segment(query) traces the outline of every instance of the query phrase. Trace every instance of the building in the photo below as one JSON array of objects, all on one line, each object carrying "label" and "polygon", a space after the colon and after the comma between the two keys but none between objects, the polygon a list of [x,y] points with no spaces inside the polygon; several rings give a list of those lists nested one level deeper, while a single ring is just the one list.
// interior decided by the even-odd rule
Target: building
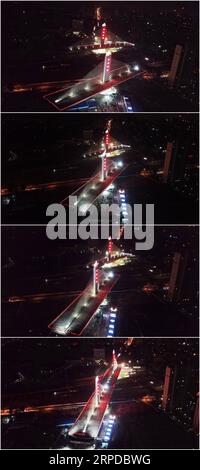
[{"label": "building", "polygon": [[169,393],[169,389],[171,377],[172,370],[171,368],[167,366],[166,369],[165,373],[165,377],[163,391],[163,395],[162,406],[164,410],[166,410],[168,403]]},{"label": "building", "polygon": [[185,273],[188,261],[188,252],[186,252],[183,256],[180,252],[175,252],[171,272],[167,297],[168,302],[169,301],[179,301],[181,298],[183,293],[182,290],[183,285],[184,281]]},{"label": "building", "polygon": [[168,142],[165,156],[163,172],[163,182],[166,183],[167,183],[169,179],[169,175],[170,171],[171,163],[173,152],[173,144],[172,142]]},{"label": "building", "polygon": [[163,389],[162,406],[163,410],[167,412],[172,416],[176,418],[177,422],[179,422],[189,429],[198,432],[199,419],[198,410],[199,404],[198,394],[196,399],[196,389],[197,385],[194,379],[194,370],[189,359],[185,361],[181,361],[177,366],[177,364],[172,367],[167,366],[165,372],[164,384]]},{"label": "building", "polygon": [[194,412],[193,421],[193,430],[197,435],[199,432],[199,394],[198,392],[196,399],[196,403]]},{"label": "building", "polygon": [[174,53],[170,70],[168,79],[169,87],[172,88],[174,87],[176,81],[177,73],[179,68],[182,55],[183,47],[179,45],[176,45]]}]

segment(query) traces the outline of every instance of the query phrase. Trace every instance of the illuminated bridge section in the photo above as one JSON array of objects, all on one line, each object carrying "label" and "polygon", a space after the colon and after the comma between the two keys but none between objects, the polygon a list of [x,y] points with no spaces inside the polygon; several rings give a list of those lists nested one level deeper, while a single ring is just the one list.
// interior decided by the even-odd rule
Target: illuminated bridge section
[{"label": "illuminated bridge section", "polygon": [[[77,205],[79,209],[81,207],[80,211],[80,215],[84,215],[85,213],[101,194],[109,188],[112,184],[120,175],[127,167],[127,165],[122,166],[117,164],[113,165],[108,164],[108,173],[106,177],[102,181],[102,169],[99,170],[87,183],[83,185],[70,195],[73,196],[77,196]],[[66,206],[69,206],[69,198],[68,196],[60,203]]]},{"label": "illuminated bridge section", "polygon": [[88,39],[69,47],[69,51],[74,53],[76,52],[80,52],[84,51],[88,52],[92,52],[98,55],[105,55],[108,51],[112,53],[118,52],[121,49],[125,47],[134,47],[134,44],[124,41],[120,39],[111,39],[106,43],[102,45],[101,46],[100,40],[99,38],[95,40],[94,39],[92,43],[92,39],[91,37],[91,43],[88,37]]},{"label": "illuminated bridge section", "polygon": [[105,93],[113,89],[117,86],[126,81],[137,77],[143,75],[144,71],[133,70],[129,65],[120,63],[122,64],[116,68],[112,68],[110,75],[110,80],[103,82],[102,78],[103,72],[103,63],[100,72],[96,74],[94,69],[93,74],[94,72],[95,76],[85,77],[85,80],[79,82],[73,86],[59,91],[54,92],[44,96],[44,97],[50,104],[54,106],[57,111],[63,111],[72,108],[93,98],[102,93]]},{"label": "illuminated bridge section", "polygon": [[96,278],[96,272],[93,273],[93,278],[88,284],[86,288],[71,304],[67,306],[55,320],[49,324],[49,327],[54,333],[65,336],[74,335],[81,336],[89,325],[99,307],[106,298],[117,282],[119,278],[119,274],[108,273],[101,269],[98,269],[99,279]]},{"label": "illuminated bridge section", "polygon": [[105,373],[102,377],[96,377],[96,383],[94,392],[91,396],[72,427],[71,428],[68,433],[68,436],[71,443],[77,444],[84,443],[91,444],[95,442],[98,437],[105,414],[109,406],[114,389],[116,385],[117,380],[121,371],[121,366],[118,365],[116,360],[112,362],[111,366]]},{"label": "illuminated bridge section", "polygon": [[[117,140],[112,137],[111,136],[106,155],[109,158],[117,157],[122,154],[131,149],[130,145],[123,144]],[[89,157],[96,157],[100,155],[104,152],[105,148],[104,141],[103,138],[101,141],[96,144],[98,145],[93,145],[87,150],[86,155]]]},{"label": "illuminated bridge section", "polygon": [[81,104],[102,93],[108,94],[108,91],[121,83],[137,76],[140,69],[139,66],[132,66],[123,63],[117,60],[112,60],[112,54],[124,47],[133,47],[135,44],[123,41],[107,29],[106,23],[102,23],[101,28],[98,22],[98,29],[95,28],[92,35],[78,44],[70,47],[70,51],[82,51],[93,52],[104,57],[104,61],[96,67],[84,77],[84,83],[81,81],[70,88],[65,89],[45,95],[44,98],[58,110],[62,111],[66,109],[72,109]]},{"label": "illuminated bridge section", "polygon": [[80,52],[92,52],[98,55],[105,55],[107,52],[114,53],[125,47],[134,47],[135,44],[125,41],[115,34],[108,30],[106,23],[102,21],[101,28],[99,23],[97,28],[94,28],[93,34],[92,34],[87,38],[80,41],[69,47],[69,51],[73,53]]},{"label": "illuminated bridge section", "polygon": [[105,256],[99,260],[99,264],[100,264],[102,269],[107,270],[109,270],[122,267],[132,262],[135,258],[135,254],[131,253],[125,253],[124,250],[123,250],[113,243],[113,240],[109,236],[107,247],[107,249],[105,253]]},{"label": "illuminated bridge section", "polygon": [[96,143],[91,146],[87,152],[88,157],[95,157],[100,156],[106,149],[106,155],[109,159],[110,158],[116,157],[131,149],[131,145],[124,144],[113,138],[111,134],[111,130],[112,120],[108,120],[106,127],[106,129],[102,138]]}]

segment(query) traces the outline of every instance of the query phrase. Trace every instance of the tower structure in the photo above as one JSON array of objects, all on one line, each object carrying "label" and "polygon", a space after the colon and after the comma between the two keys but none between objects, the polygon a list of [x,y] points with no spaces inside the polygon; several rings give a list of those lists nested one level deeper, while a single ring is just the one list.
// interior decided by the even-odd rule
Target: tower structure
[{"label": "tower structure", "polygon": [[96,19],[96,23],[97,27],[100,27],[100,22],[102,18],[101,13],[101,7],[97,7],[95,13]]},{"label": "tower structure", "polygon": [[101,180],[102,182],[105,181],[105,180],[107,176],[107,160],[106,149],[103,154],[102,154],[100,158],[101,158]]},{"label": "tower structure", "polygon": [[99,404],[100,400],[100,383],[99,378],[97,375],[95,378],[95,402],[96,408]]},{"label": "tower structure", "polygon": [[118,365],[116,357],[115,350],[113,350],[112,355],[112,365],[114,370],[116,370],[118,367]]},{"label": "tower structure", "polygon": [[112,251],[113,244],[112,239],[113,238],[109,237],[108,242],[108,260],[110,260],[111,259]]},{"label": "tower structure", "polygon": [[100,275],[98,266],[98,262],[96,260],[93,266],[93,295],[95,296],[97,293],[99,289],[99,280],[100,282],[99,275]]}]

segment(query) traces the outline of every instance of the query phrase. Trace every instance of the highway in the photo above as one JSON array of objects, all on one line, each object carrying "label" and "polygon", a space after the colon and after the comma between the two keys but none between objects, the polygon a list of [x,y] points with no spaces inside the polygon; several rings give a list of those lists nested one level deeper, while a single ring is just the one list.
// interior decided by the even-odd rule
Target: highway
[{"label": "highway", "polygon": [[[64,188],[73,185],[75,186],[80,184],[81,185],[86,184],[89,180],[89,178],[78,178],[80,179],[76,179],[70,180],[69,179],[54,181],[50,181],[43,183],[34,183],[26,184],[24,188],[22,183],[22,187],[18,186],[16,192],[30,192],[34,191],[51,190],[55,190],[59,188]],[[10,190],[12,189],[7,188],[3,187],[5,188],[1,188],[1,196],[8,196],[12,194],[15,189]],[[63,174],[64,169],[62,168],[61,170]]]}]

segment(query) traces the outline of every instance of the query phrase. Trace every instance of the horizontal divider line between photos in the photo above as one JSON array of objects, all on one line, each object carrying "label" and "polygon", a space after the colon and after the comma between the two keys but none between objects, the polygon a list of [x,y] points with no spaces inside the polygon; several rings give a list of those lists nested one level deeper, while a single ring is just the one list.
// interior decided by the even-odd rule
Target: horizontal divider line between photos
[{"label": "horizontal divider line between photos", "polygon": [[[164,448],[137,448],[133,451],[147,451],[145,450],[152,451],[171,451],[175,452],[180,451],[186,452],[184,451],[190,451],[194,454],[198,452],[199,454],[199,449],[187,448],[168,448],[170,449]],[[7,451],[5,452],[14,451],[25,451],[23,452],[30,451],[34,452],[37,451],[48,451],[59,452],[64,450],[62,449],[46,449],[38,448],[40,449],[33,448],[35,449],[28,448],[22,449],[24,448],[1,448],[1,451]],[[134,450],[132,449],[126,448],[128,449],[95,449],[95,452],[99,453],[106,452],[106,453],[114,451],[121,451],[125,453],[127,451],[132,451]],[[74,448],[74,451],[86,452],[88,455],[90,451],[87,449],[80,449]]]},{"label": "horizontal divider line between photos", "polygon": [[[137,112],[138,111],[129,114],[133,115],[150,114],[150,115],[155,114],[184,114],[188,115],[191,114],[199,115],[200,111],[148,111],[143,111]],[[38,111],[1,111],[1,114],[45,114],[52,115],[56,114],[57,115],[61,115],[62,113],[59,111],[53,111],[49,112],[43,111],[44,112]],[[117,116],[122,115],[127,115],[127,112],[117,112],[103,111],[105,112],[97,113],[99,115],[115,115]],[[66,114],[71,116],[72,112],[66,111],[63,115],[63,117],[67,115]],[[90,112],[88,111],[87,113],[83,112],[82,114],[90,114],[94,116],[94,112]],[[73,116],[74,115],[79,115],[80,117],[80,112],[76,111],[78,112],[73,112]]]},{"label": "horizontal divider line between photos", "polygon": [[[56,226],[77,226],[77,224],[53,224],[46,222],[48,223],[30,224],[21,223],[23,224],[14,224],[4,223],[0,224],[1,227],[44,227],[48,226],[46,225],[55,227]],[[136,224],[132,223],[133,224],[126,224],[126,226],[140,227],[142,225],[146,226],[161,227],[200,227],[200,223],[196,224],[188,223],[190,224],[148,224],[144,223],[140,224]],[[90,226],[109,226],[106,224],[97,223],[93,224],[91,223]],[[109,224],[110,227],[112,225],[110,224]]]},{"label": "horizontal divider line between photos", "polygon": [[[72,339],[72,340],[76,337],[70,336],[59,336],[61,337],[55,336],[5,336],[1,336],[0,338],[1,340],[8,339],[29,339],[27,340],[34,339],[51,339],[56,340],[54,339],[61,340]],[[185,339],[200,340],[200,336],[188,336],[183,336],[134,336],[134,339],[146,340],[147,339],[162,339],[166,340],[171,339],[177,340],[178,339]],[[118,339],[126,339],[130,337],[126,336],[117,336],[110,338],[109,338],[105,336],[79,336],[78,339],[85,340],[90,339],[94,339],[99,340],[99,339],[103,340],[107,340],[109,339],[113,340]]]}]

